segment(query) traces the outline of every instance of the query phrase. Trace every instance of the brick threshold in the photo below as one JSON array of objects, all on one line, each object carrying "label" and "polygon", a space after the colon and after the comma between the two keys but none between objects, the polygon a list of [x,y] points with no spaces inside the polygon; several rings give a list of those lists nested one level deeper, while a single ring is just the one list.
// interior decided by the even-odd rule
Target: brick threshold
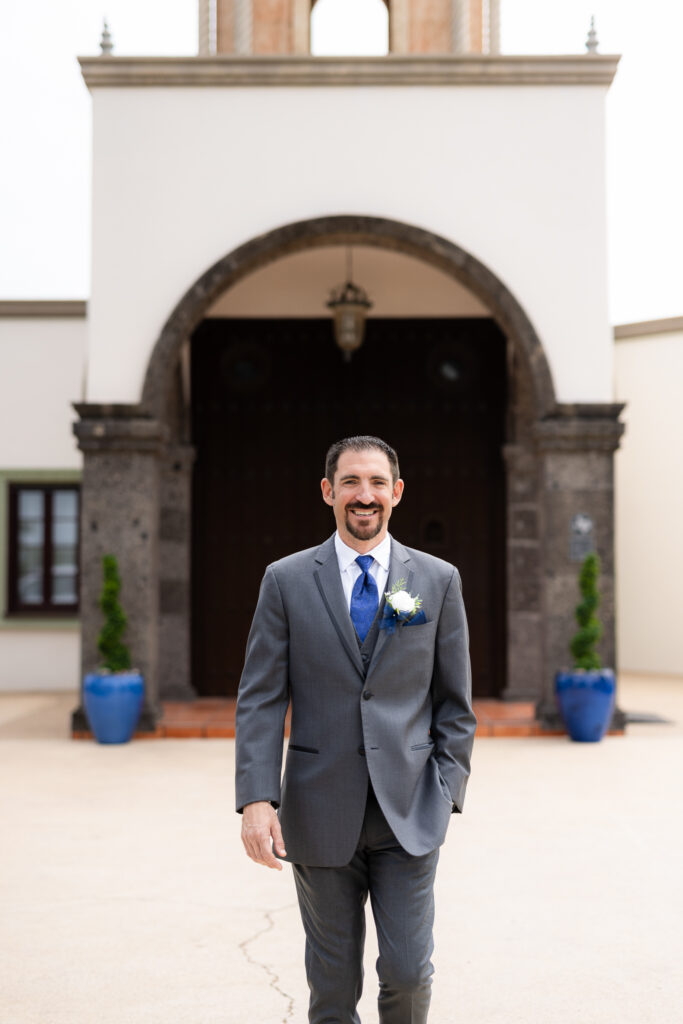
[{"label": "brick threshold", "polygon": [[[135,732],[134,739],[195,738],[209,739],[216,738],[235,738],[235,699],[201,698],[191,702],[163,702],[162,713],[154,732]],[[566,735],[563,730],[545,731],[535,717],[535,708],[532,702],[507,702],[492,700],[474,700],[474,709],[477,720],[476,737],[554,737]],[[73,739],[92,739],[92,733],[88,730],[72,732]],[[286,723],[285,733],[289,736],[289,714]],[[609,735],[623,735],[623,731],[610,731]]]}]

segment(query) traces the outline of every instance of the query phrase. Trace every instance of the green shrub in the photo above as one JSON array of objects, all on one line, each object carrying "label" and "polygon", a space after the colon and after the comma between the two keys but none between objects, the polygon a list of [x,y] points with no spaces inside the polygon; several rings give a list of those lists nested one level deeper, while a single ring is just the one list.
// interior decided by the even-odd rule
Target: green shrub
[{"label": "green shrub", "polygon": [[579,587],[582,599],[575,609],[575,617],[580,628],[571,641],[570,647],[575,669],[593,670],[601,668],[601,660],[595,648],[603,633],[603,628],[596,614],[600,599],[597,586],[600,569],[600,560],[596,554],[588,554],[583,562],[579,574]]},{"label": "green shrub", "polygon": [[119,595],[121,583],[118,571],[117,559],[112,555],[105,555],[102,560],[103,570],[103,585],[99,605],[105,617],[104,624],[98,638],[98,648],[103,660],[103,667],[111,672],[127,671],[131,666],[130,651],[121,640],[127,626],[127,618],[119,602]]}]

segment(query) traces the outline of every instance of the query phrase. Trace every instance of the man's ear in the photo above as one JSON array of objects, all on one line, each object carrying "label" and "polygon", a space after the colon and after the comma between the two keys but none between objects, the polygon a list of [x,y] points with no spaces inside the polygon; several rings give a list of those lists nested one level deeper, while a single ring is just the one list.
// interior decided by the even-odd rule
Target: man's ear
[{"label": "man's ear", "polygon": [[334,493],[332,485],[327,478],[323,478],[321,482],[321,487],[323,500],[331,507],[334,503]]},{"label": "man's ear", "polygon": [[404,487],[404,481],[399,478],[396,482],[393,487],[392,496],[392,506],[397,505],[400,501],[403,493]]}]

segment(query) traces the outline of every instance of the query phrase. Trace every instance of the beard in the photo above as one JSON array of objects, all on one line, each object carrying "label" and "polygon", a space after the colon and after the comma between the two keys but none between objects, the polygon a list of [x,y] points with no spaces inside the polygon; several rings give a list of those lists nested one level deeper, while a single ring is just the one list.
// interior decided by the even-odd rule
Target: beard
[{"label": "beard", "polygon": [[[376,505],[366,506],[353,505],[346,508],[345,513],[345,525],[350,535],[357,539],[362,541],[372,539],[380,533],[383,527],[383,511],[381,507]],[[365,526],[362,522],[352,517],[350,513],[350,508],[369,510],[373,509],[379,513],[374,519]]]}]

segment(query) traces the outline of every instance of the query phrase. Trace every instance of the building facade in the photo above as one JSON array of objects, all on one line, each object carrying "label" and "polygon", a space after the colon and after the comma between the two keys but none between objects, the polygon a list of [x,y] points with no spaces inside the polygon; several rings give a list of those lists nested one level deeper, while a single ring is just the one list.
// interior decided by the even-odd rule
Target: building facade
[{"label": "building facade", "polygon": [[[496,4],[390,3],[388,56],[369,58],[315,58],[307,53],[311,3],[218,2],[202,5],[203,40],[198,58],[83,58],[80,64],[94,104],[92,290],[88,304],[85,378],[74,428],[83,463],[80,499],[80,613],[83,672],[96,666],[102,555],[112,551],[119,559],[133,657],[146,676],[145,723],[153,725],[163,699],[233,694],[262,569],[276,557],[321,541],[332,529],[318,492],[325,447],[344,433],[378,433],[397,446],[407,492],[392,526],[400,540],[454,561],[462,572],[471,625],[475,695],[537,701],[541,719],[554,719],[553,672],[567,663],[581,552],[593,548],[601,554],[605,664],[615,664],[613,457],[623,428],[614,396],[614,349],[606,298],[604,101],[618,61],[610,56],[506,57],[497,53]],[[349,269],[372,300],[362,347],[347,362],[336,345],[326,301]]]}]

